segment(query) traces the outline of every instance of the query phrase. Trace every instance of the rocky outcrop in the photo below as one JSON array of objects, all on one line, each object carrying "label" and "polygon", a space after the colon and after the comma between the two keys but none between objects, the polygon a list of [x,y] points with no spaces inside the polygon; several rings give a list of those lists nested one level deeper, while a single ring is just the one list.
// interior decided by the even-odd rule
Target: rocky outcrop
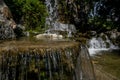
[{"label": "rocky outcrop", "polygon": [[12,19],[12,15],[9,9],[6,4],[5,4],[3,0],[0,0],[0,22],[7,26],[9,26],[13,28],[13,29],[16,28],[16,24],[14,20]]},{"label": "rocky outcrop", "polygon": [[115,39],[120,36],[120,32],[117,31],[117,29],[113,29],[115,30],[107,31],[106,33],[110,38],[111,39]]},{"label": "rocky outcrop", "polygon": [[89,44],[90,42],[89,46],[90,44],[90,48],[105,48],[118,49],[120,46],[120,41],[119,43],[120,39],[120,32],[117,31],[117,29],[112,29],[114,30],[104,32],[98,33],[95,31],[91,31],[87,32],[87,36],[88,34],[90,38]]},{"label": "rocky outcrop", "polygon": [[120,47],[120,32],[117,31],[117,29],[113,29],[115,30],[107,31],[106,33],[107,35],[110,39],[115,45],[119,45]]},{"label": "rocky outcrop", "polygon": [[17,25],[13,19],[12,15],[9,9],[3,0],[0,0],[0,40],[9,39],[15,39],[17,37],[23,36],[23,28],[22,30],[21,26]]},{"label": "rocky outcrop", "polygon": [[11,39],[15,38],[15,35],[14,30],[16,27],[17,26],[15,22],[12,18],[12,15],[9,9],[6,4],[5,4],[3,0],[0,0],[0,40],[7,39]]}]

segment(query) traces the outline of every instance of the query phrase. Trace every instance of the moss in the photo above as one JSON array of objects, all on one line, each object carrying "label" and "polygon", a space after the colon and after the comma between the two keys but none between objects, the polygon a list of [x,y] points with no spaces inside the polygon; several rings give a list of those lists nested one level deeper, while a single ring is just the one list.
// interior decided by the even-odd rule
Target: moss
[{"label": "moss", "polygon": [[21,41],[7,41],[3,42],[0,44],[1,48],[0,49],[0,53],[3,52],[3,53],[8,51],[13,54],[20,52],[24,52],[23,53],[26,51],[36,52],[39,51],[41,53],[45,53],[43,52],[47,49],[48,50],[55,49],[55,50],[59,49],[63,49],[64,50],[66,48],[72,48],[76,46],[79,46],[79,43],[78,42],[68,41],[41,41],[37,40],[31,41],[27,40],[23,41],[25,40]]},{"label": "moss", "polygon": [[[16,66],[18,71],[17,74],[19,71],[18,77],[19,75],[19,79],[16,80],[23,80],[21,79],[25,76],[27,76],[27,79],[31,80],[38,80],[38,77],[45,80],[46,79],[51,79],[50,75],[50,71],[51,71],[52,79],[56,80],[60,79],[65,80],[72,80],[73,72],[75,64],[71,61],[74,60],[72,59],[77,60],[73,58],[79,57],[75,55],[78,54],[79,48],[79,43],[75,42],[68,42],[64,41],[60,42],[59,43],[54,41],[55,42],[48,42],[50,43],[42,42],[21,42],[21,41],[19,42],[5,42],[1,44],[0,45],[1,46],[3,46],[0,49],[0,60],[4,58],[4,62],[2,64],[5,68],[5,66],[12,68],[16,68]],[[10,46],[8,46],[8,43],[9,43]],[[1,68],[1,63],[0,62],[0,66]],[[55,64],[55,68],[54,65],[54,63]],[[54,62],[55,59],[55,63]]]}]

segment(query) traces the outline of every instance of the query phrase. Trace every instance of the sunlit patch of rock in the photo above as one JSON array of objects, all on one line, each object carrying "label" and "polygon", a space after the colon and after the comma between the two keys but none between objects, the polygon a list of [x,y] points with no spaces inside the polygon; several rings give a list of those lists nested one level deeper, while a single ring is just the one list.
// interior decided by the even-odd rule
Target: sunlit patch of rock
[{"label": "sunlit patch of rock", "polygon": [[59,40],[63,39],[63,36],[61,35],[53,34],[49,34],[43,33],[45,34],[39,34],[34,37],[39,40],[42,39],[47,39],[54,40],[58,40],[61,39]]}]

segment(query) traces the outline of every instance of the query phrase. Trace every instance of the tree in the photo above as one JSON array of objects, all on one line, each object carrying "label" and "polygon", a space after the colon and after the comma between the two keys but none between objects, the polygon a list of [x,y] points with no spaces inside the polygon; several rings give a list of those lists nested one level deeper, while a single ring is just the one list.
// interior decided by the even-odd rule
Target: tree
[{"label": "tree", "polygon": [[46,7],[45,6],[43,2],[38,0],[5,0],[6,3],[9,7],[13,15],[14,20],[18,23],[19,23],[23,24],[26,28],[28,30],[34,29],[38,30],[39,28],[39,30],[44,28],[45,20],[45,19],[47,15]]}]

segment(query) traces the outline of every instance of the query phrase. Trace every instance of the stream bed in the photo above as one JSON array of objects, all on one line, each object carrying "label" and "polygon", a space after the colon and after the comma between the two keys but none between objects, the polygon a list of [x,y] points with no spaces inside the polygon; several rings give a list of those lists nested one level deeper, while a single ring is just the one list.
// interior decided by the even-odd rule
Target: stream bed
[{"label": "stream bed", "polygon": [[[111,78],[108,80],[119,80],[120,78],[120,49],[116,49],[112,50],[113,49],[110,50],[100,51],[93,55],[92,56],[92,60],[97,70],[97,74],[96,75],[98,76],[98,80],[102,80],[106,78]],[[100,75],[101,73],[101,77]]]}]

